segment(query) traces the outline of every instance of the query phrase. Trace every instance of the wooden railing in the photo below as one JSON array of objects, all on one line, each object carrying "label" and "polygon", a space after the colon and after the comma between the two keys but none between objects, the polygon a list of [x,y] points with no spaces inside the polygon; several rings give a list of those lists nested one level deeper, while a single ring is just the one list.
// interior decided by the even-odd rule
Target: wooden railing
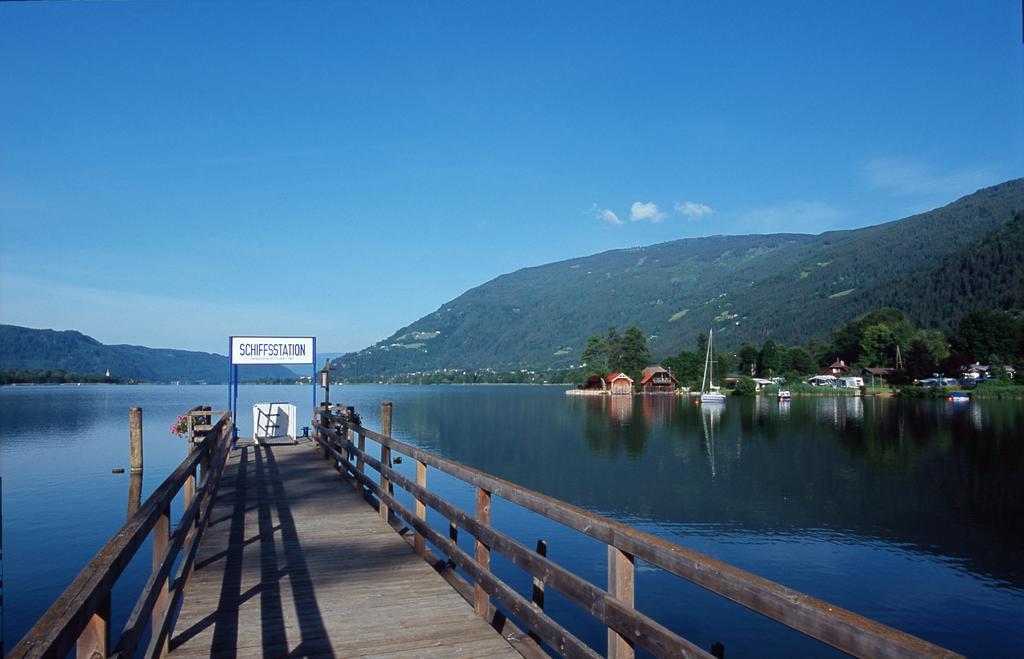
[{"label": "wooden railing", "polygon": [[[135,657],[148,626],[152,632],[145,656],[163,656],[166,652],[172,623],[194,565],[200,541],[209,522],[212,505],[231,443],[231,419],[228,413],[211,411],[209,407],[198,407],[188,412],[189,455],[167,478],[106,544],[12,651],[8,657],[65,657],[75,648],[79,657]],[[111,594],[118,578],[150,534],[152,538],[152,571],[116,643],[111,651]],[[183,512],[174,530],[170,532],[170,506],[179,491],[183,492]],[[184,557],[172,578],[172,570],[182,553]],[[213,415],[221,415],[217,423],[211,423]],[[197,468],[201,482],[196,485]]]},{"label": "wooden railing", "polygon": [[[877,657],[955,657],[959,655],[921,639],[602,516],[390,438],[390,404],[385,404],[381,434],[354,424],[340,417],[333,407],[318,407],[314,437],[325,458],[377,501],[385,520],[394,515],[416,532],[412,544],[474,607],[476,612],[498,626],[496,602],[528,628],[528,634],[511,634],[518,650],[528,656],[542,654],[536,642],[542,641],[563,657],[596,657],[597,653],[543,611],[544,587],[552,587],[608,628],[608,657],[632,657],[637,646],[659,656],[714,657],[634,607],[634,562],[638,558],[851,655]],[[492,497],[501,498],[599,540],[608,547],[607,589],[600,588],[547,558],[539,543],[536,552],[494,527],[489,519]],[[427,467],[431,467],[476,488],[476,511],[470,515],[427,489]],[[490,553],[495,550],[534,578],[532,602],[490,572]],[[404,455],[415,461],[416,476],[413,480],[392,469],[392,454]],[[447,537],[425,521],[428,506],[450,521]],[[472,556],[457,546],[458,529],[464,529],[475,538],[475,552]],[[393,495],[395,485],[404,489],[415,500],[415,511],[408,509]],[[367,437],[380,445],[379,459],[366,452]],[[446,567],[457,566],[475,583],[474,587]],[[439,560],[424,544],[428,541],[448,558]],[[365,473],[366,464],[379,473],[376,481]],[[508,638],[511,623],[507,621],[503,634]],[[712,649],[721,656],[721,646]]]}]

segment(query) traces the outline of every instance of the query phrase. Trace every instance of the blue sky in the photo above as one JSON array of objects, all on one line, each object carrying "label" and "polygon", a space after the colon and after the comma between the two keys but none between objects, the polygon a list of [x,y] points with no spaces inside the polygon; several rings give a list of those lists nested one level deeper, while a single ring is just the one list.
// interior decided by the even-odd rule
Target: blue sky
[{"label": "blue sky", "polygon": [[83,331],[102,341],[224,352],[228,334],[317,335],[322,350],[351,350],[373,343],[481,282],[519,268],[611,249],[702,235],[829,230],[869,225],[939,206],[984,186],[1024,175],[1024,52],[1018,1],[909,3],[549,3],[7,3],[0,10],[0,322]]}]

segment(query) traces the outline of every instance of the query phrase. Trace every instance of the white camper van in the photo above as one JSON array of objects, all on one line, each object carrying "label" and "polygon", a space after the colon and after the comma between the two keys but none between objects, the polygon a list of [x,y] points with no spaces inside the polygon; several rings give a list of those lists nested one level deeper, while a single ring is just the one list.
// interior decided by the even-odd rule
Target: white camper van
[{"label": "white camper van", "polygon": [[846,376],[838,378],[837,386],[845,388],[860,388],[864,386],[864,382],[862,377],[852,376]]}]

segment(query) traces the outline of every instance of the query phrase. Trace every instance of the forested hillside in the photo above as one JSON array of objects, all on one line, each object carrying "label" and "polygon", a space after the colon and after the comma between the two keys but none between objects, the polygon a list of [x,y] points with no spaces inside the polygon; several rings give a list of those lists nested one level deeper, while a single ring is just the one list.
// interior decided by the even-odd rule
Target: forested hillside
[{"label": "forested hillside", "polygon": [[[525,269],[499,277],[469,291],[375,345],[335,360],[343,377],[449,368],[560,367],[577,361],[588,336],[602,333],[611,326],[639,325],[648,336],[651,353],[656,359],[692,345],[698,333],[713,327],[722,348],[735,349],[744,341],[760,342],[770,338],[791,346],[827,336],[832,327],[872,309],[914,298],[913,319],[923,327],[945,327],[975,304],[968,282],[983,269],[975,257],[991,251],[1008,234],[1020,235],[1014,218],[1024,210],[1024,178],[981,190],[937,210],[876,226],[813,236],[796,234],[724,236],[680,240],[647,247],[618,250]],[[1015,276],[997,277],[985,272],[986,301],[1013,299]],[[966,293],[950,296],[943,276],[952,264],[975,263],[959,279]],[[1009,248],[995,254],[994,268],[1015,268],[1020,252]],[[934,282],[922,290],[921,281]]]},{"label": "forested hillside", "polygon": [[1024,307],[1024,213],[1018,213],[1015,218],[976,244],[947,258],[936,269],[913,275],[879,296],[884,305],[903,309],[915,323],[945,328],[951,326],[964,309],[979,308],[1008,309],[1012,307]]},{"label": "forested hillside", "polygon": [[[154,382],[176,381],[218,383],[227,381],[228,360],[226,356],[208,353],[127,345],[106,345],[88,336],[73,330],[61,331],[28,328],[10,325],[0,325],[0,371],[14,369],[27,371],[38,370],[58,370],[87,374],[104,374],[109,370],[111,376],[118,379]],[[240,375],[245,379],[294,379],[295,375],[286,368],[279,366],[250,366]]]}]

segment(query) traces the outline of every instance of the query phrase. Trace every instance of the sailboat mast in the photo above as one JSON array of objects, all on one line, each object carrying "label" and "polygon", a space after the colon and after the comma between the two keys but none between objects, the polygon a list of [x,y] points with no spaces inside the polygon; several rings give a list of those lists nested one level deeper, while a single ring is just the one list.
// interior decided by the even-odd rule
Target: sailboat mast
[{"label": "sailboat mast", "polygon": [[709,329],[708,357],[709,381],[709,387],[713,386],[714,378],[714,370],[713,347],[713,329]]},{"label": "sailboat mast", "polygon": [[709,339],[706,354],[705,365],[701,388],[701,393],[704,393],[708,391],[707,387],[708,381],[708,368],[710,363],[711,345],[713,337],[713,328],[709,334]]}]

